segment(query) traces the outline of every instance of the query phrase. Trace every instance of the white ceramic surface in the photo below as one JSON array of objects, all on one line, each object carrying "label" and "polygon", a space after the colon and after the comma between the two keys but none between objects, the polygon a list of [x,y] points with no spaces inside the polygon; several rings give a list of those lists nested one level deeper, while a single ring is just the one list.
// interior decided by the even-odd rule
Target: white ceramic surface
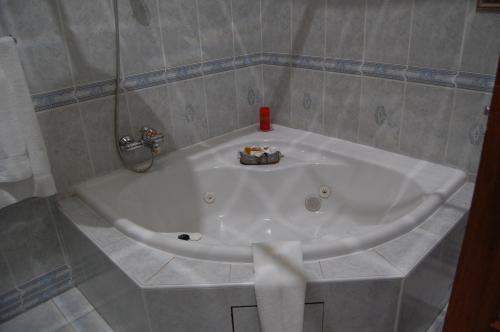
[{"label": "white ceramic surface", "polygon": [[[374,247],[404,234],[422,223],[465,182],[466,175],[458,170],[369,147],[299,130],[276,126],[273,131],[266,133],[259,132],[252,126],[180,150],[158,159],[153,170],[144,176],[121,170],[79,185],[76,189],[78,196],[128,236],[156,248],[178,255],[201,259],[234,262],[252,262],[251,243],[258,242],[296,240],[302,241],[305,260],[316,260]],[[238,164],[237,151],[246,145],[271,145],[281,150],[285,157],[279,164],[264,166],[245,166]],[[321,209],[315,213],[307,211],[303,202],[308,195],[319,196],[319,188],[325,185],[332,189],[331,197],[321,200]],[[179,233],[199,232],[203,235],[200,241],[184,241],[176,239]],[[209,205],[204,199],[206,192],[215,193],[215,201]]]}]

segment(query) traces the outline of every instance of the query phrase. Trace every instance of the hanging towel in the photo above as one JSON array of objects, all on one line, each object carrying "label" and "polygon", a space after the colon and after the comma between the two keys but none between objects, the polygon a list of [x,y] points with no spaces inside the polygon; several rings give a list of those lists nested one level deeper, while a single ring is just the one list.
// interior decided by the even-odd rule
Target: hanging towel
[{"label": "hanging towel", "polygon": [[0,42],[0,208],[32,196],[46,197],[55,194],[55,187],[48,160],[45,146],[34,110],[24,74],[14,40],[10,37],[1,37]]},{"label": "hanging towel", "polygon": [[301,243],[296,241],[288,242],[262,243],[252,244],[254,268],[254,284],[262,332],[301,332],[303,328],[304,307],[306,287],[306,281],[303,268],[303,257]]}]

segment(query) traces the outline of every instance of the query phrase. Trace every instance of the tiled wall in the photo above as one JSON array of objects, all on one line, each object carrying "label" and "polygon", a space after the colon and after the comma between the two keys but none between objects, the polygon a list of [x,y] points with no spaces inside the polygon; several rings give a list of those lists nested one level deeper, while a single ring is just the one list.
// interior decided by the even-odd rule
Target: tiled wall
[{"label": "tiled wall", "polygon": [[62,248],[61,238],[55,223],[54,213],[56,212],[53,199],[39,198],[33,198],[0,210],[0,323],[46,300],[71,287],[71,277]]},{"label": "tiled wall", "polygon": [[474,0],[370,0],[262,0],[264,99],[271,106],[275,122],[285,125],[321,133],[461,168],[473,178],[476,172],[487,118],[482,111],[489,104],[500,47],[500,15],[496,13],[476,13]]},{"label": "tiled wall", "polygon": [[[118,0],[120,21],[123,88],[121,111],[121,134],[131,133],[137,135],[140,128],[146,125],[164,131],[167,137],[166,151],[185,146],[256,122],[258,106],[261,102],[262,89],[260,1],[224,0]],[[57,187],[60,192],[68,190],[71,186],[93,176],[103,174],[121,166],[114,148],[113,133],[114,85],[115,67],[113,6],[111,0],[80,1],[76,0],[0,0],[3,29],[17,38],[22,62],[46,143]]]},{"label": "tiled wall", "polygon": [[[137,1],[119,0],[123,86],[121,132],[136,134],[141,126],[150,125],[166,132],[168,140],[164,150],[171,150],[254,123],[259,105],[265,103],[271,105],[274,121],[280,124],[322,133],[462,168],[473,177],[476,172],[486,118],[482,111],[489,101],[500,44],[500,21],[498,13],[475,13],[475,0],[418,1],[414,0],[254,0],[145,0]],[[39,1],[0,0],[2,20],[0,31],[13,34],[19,41],[19,49],[47,146],[58,189],[62,191],[90,177],[106,173],[120,166],[112,137],[114,76],[114,28],[112,1],[43,0]]]},{"label": "tiled wall", "polygon": [[[321,133],[463,168],[473,177],[476,172],[486,120],[482,110],[489,102],[500,45],[500,15],[492,13],[476,13],[473,0],[119,0],[120,16],[123,89],[120,126],[122,135],[129,132],[136,134],[142,125],[151,125],[167,134],[166,152],[257,122],[256,108],[263,103],[271,105],[274,122]],[[17,38],[21,58],[48,150],[58,189],[62,193],[76,183],[121,167],[113,147],[114,26],[111,0],[0,0],[0,35],[11,34]],[[37,211],[38,200],[30,201],[0,213],[17,216],[0,223],[1,236],[11,241],[2,241],[0,268],[7,280],[2,279],[0,293],[15,286],[20,290],[28,279],[50,272],[63,261],[60,249],[47,250],[51,258],[34,260],[31,243],[18,242],[26,233],[10,231],[24,225],[31,232],[52,233],[50,243],[56,243],[52,224],[38,221],[32,230],[23,220],[38,220],[42,213],[27,218],[22,210]],[[23,249],[9,250],[7,243],[22,245]]]},{"label": "tiled wall", "polygon": [[[120,125],[122,135],[128,133],[137,135],[140,128],[145,125],[161,130],[167,135],[166,152],[257,122],[255,108],[261,104],[262,76],[260,61],[261,38],[259,1],[223,0],[119,0],[123,88]],[[0,0],[0,36],[11,34],[16,37],[21,58],[48,151],[52,169],[59,192],[64,192],[73,185],[94,176],[106,173],[122,166],[114,149],[113,126],[115,58],[113,9],[111,0]],[[0,210],[0,322],[57,293],[72,282],[49,208],[52,199],[34,199]]]}]

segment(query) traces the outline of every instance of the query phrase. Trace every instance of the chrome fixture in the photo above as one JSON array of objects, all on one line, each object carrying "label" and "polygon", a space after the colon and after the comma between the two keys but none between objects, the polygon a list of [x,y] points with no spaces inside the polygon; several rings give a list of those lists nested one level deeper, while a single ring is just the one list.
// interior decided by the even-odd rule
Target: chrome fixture
[{"label": "chrome fixture", "polygon": [[147,127],[143,127],[140,132],[141,136],[141,140],[137,140],[128,135],[124,136],[119,139],[119,146],[121,151],[126,152],[130,152],[138,149],[144,147],[146,147],[150,149],[153,155],[159,154],[160,150],[160,143],[164,141],[164,135],[152,128]]}]

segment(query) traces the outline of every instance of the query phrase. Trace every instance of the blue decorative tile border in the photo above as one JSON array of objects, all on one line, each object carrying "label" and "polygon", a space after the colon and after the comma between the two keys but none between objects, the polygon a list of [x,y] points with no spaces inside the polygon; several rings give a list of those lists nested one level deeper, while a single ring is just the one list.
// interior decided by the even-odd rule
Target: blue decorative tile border
[{"label": "blue decorative tile border", "polygon": [[324,65],[326,71],[348,74],[361,75],[361,68],[363,62],[359,61],[340,59],[332,59],[326,58]]},{"label": "blue decorative tile border", "polygon": [[46,274],[36,278],[20,286],[16,289],[12,290],[0,295],[0,324],[12,318],[17,315],[30,309],[73,287],[70,269],[66,266],[62,266]]},{"label": "blue decorative tile border", "polygon": [[486,91],[490,92],[493,91],[493,87],[495,82],[495,77],[488,75],[482,75],[470,73],[460,72],[456,78],[456,84],[458,88],[473,90],[482,91]]},{"label": "blue decorative tile border", "polygon": [[458,72],[443,70],[424,69],[415,67],[409,67],[406,72],[406,77],[408,81],[413,82],[442,86],[451,87],[455,87],[454,80]]},{"label": "blue decorative tile border", "polygon": [[386,64],[367,62],[362,65],[362,73],[367,76],[383,78],[389,79],[400,80],[404,81],[404,72],[406,68],[405,66],[397,65]]},{"label": "blue decorative tile border", "polygon": [[[412,67],[400,65],[367,62],[345,59],[337,59],[307,56],[272,53],[259,53],[187,65],[169,69],[129,76],[122,81],[122,88],[127,91],[132,91],[194,78],[262,64],[306,69],[382,78],[440,86],[488,92],[492,92],[495,76],[450,71]],[[107,96],[113,95],[115,90],[115,80],[108,80],[47,93],[32,95],[35,111],[40,111]]]}]

